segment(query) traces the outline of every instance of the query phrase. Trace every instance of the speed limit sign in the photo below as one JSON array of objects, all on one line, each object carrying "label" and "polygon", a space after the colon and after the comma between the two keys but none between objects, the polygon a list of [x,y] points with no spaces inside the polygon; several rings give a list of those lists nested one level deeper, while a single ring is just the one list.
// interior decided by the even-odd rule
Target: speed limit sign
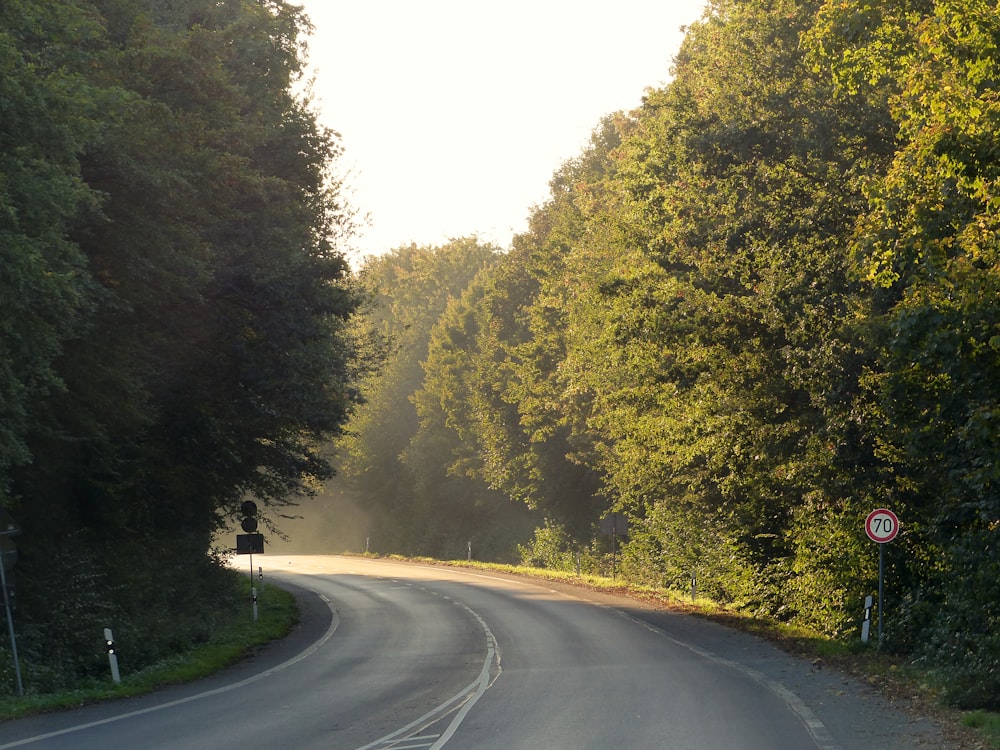
[{"label": "speed limit sign", "polygon": [[900,524],[898,518],[892,511],[883,508],[872,511],[867,517],[865,524],[865,529],[868,536],[871,540],[877,543],[885,543],[890,541],[896,537],[899,531]]}]

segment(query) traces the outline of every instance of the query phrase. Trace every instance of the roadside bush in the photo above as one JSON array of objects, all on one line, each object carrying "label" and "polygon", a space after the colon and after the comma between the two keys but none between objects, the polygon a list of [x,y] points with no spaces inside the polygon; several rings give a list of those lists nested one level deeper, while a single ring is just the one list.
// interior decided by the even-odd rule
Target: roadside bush
[{"label": "roadside bush", "polygon": [[536,530],[532,539],[528,546],[521,545],[517,546],[519,556],[523,565],[540,568],[568,571],[575,570],[575,557],[572,539],[565,527],[547,519],[544,525]]},{"label": "roadside bush", "polygon": [[[1000,604],[995,594],[997,582],[1000,578],[1000,551],[997,544],[998,528],[981,530],[968,536],[955,546],[950,556],[952,564],[945,569],[952,572],[945,580],[941,580],[935,601],[906,612],[902,626],[920,631],[922,637],[916,654],[918,662],[927,667],[940,684],[945,701],[959,708],[1000,709]],[[917,616],[928,618],[926,624]]]},{"label": "roadside bush", "polygon": [[836,502],[814,492],[794,511],[790,536],[793,541],[791,576],[785,589],[788,606],[796,622],[832,637],[838,638],[857,633],[863,613],[864,598],[877,592],[877,555],[874,544],[863,534],[864,510],[860,502]]},{"label": "roadside bush", "polygon": [[628,542],[622,548],[622,572],[627,579],[640,584],[682,591],[690,590],[692,574],[696,577],[697,591],[721,603],[746,603],[754,600],[754,573],[738,547],[711,518],[698,511],[662,502],[651,508],[644,519],[633,521]]},{"label": "roadside bush", "polygon": [[[126,541],[99,557],[91,551],[97,546],[73,537],[57,548],[42,548],[36,539],[22,547],[27,550],[15,570],[32,584],[17,590],[14,614],[16,636],[25,692],[43,694],[75,688],[82,680],[107,677],[108,664],[103,637],[104,628],[111,627],[119,647],[119,660],[122,672],[133,672],[207,641],[219,627],[246,613],[249,605],[239,600],[234,579],[238,576],[221,557],[184,552],[184,545],[176,540],[144,541],[145,554],[138,554]],[[15,689],[15,680],[5,679],[0,691]],[[6,678],[9,661],[0,665],[0,675]],[[117,555],[122,555],[132,563],[126,566]],[[9,647],[5,636],[0,642]]]},{"label": "roadside bush", "polygon": [[[89,552],[93,548],[74,535],[66,539],[66,545],[52,549],[32,549],[30,545],[22,545],[29,550],[15,570],[17,577],[32,580],[31,586],[16,587],[14,618],[19,655],[26,692],[43,693],[69,688],[81,678],[95,675],[108,668],[103,643],[103,628],[112,626],[119,616],[112,589],[95,556]],[[6,681],[13,693],[14,681]]]}]

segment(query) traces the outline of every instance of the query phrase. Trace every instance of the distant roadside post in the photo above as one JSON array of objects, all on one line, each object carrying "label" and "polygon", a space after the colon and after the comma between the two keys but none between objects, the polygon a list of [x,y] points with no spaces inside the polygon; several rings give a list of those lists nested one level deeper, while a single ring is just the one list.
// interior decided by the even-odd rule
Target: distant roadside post
[{"label": "distant roadside post", "polygon": [[628,536],[628,522],[627,517],[624,513],[618,512],[611,512],[604,516],[601,521],[600,528],[603,533],[612,537],[612,578],[616,579],[617,567],[618,538]]},{"label": "distant roadside post", "polygon": [[11,537],[21,534],[21,529],[5,509],[0,508],[0,586],[3,590],[3,601],[9,633],[18,694],[23,697],[24,693],[12,615],[11,589],[8,585],[8,574],[12,573],[18,557],[17,548]]},{"label": "distant roadside post", "polygon": [[884,581],[884,556],[885,544],[893,540],[898,535],[900,524],[897,516],[890,510],[882,508],[871,511],[867,517],[865,523],[865,530],[868,537],[879,546],[878,613],[878,640],[880,647],[883,639],[884,614],[883,603]]}]

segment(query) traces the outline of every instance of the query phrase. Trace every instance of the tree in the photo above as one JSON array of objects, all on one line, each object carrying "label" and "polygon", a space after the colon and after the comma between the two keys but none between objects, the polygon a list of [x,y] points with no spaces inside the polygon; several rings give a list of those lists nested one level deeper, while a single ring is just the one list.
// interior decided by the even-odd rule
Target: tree
[{"label": "tree", "polygon": [[[856,217],[865,207],[860,181],[887,159],[893,148],[888,114],[874,106],[833,102],[831,84],[808,68],[799,40],[814,16],[815,4],[782,2],[763,7],[751,3],[722,2],[688,32],[669,87],[648,93],[630,131],[614,154],[614,174],[602,190],[605,208],[593,217],[578,267],[588,270],[592,289],[576,282],[577,298],[593,311],[583,331],[605,330],[604,336],[582,341],[577,370],[598,396],[589,425],[601,425],[608,484],[638,518],[672,519],[672,528],[717,539],[733,549],[729,571],[716,571],[721,592],[728,576],[732,596],[768,609],[785,606],[780,592],[794,574],[797,514],[804,498],[815,504],[842,504],[850,497],[838,493],[857,466],[872,466],[863,442],[848,442],[865,350],[854,328],[867,303],[842,249]],[[852,510],[836,514],[849,524]]]},{"label": "tree", "polygon": [[66,340],[86,329],[94,302],[94,291],[82,252],[66,236],[96,211],[100,197],[79,177],[79,157],[98,132],[103,119],[117,116],[116,92],[89,83],[81,72],[80,60],[101,33],[95,19],[76,3],[12,1],[0,9],[0,269],[0,501],[6,501],[7,471],[32,459],[27,441],[33,405],[64,386],[54,366]]},{"label": "tree", "polygon": [[[20,88],[18,117],[35,115],[17,150],[21,173],[47,179],[17,187],[37,193],[33,205],[12,191],[19,240],[3,247],[46,283],[21,302],[40,344],[21,381],[45,397],[31,402],[23,444],[34,460],[11,471],[12,512],[25,528],[21,567],[22,610],[39,644],[62,624],[49,623],[48,604],[54,593],[41,584],[69,574],[61,566],[92,564],[86,585],[72,594],[81,602],[99,598],[117,611],[123,628],[151,645],[145,659],[184,638],[184,627],[200,628],[199,603],[217,594],[220,568],[209,555],[210,543],[247,495],[278,508],[332,473],[324,447],[340,431],[358,397],[353,381],[357,353],[346,327],[359,302],[347,281],[348,266],[337,244],[352,231],[352,215],[328,169],[341,153],[337,136],[320,128],[307,102],[294,97],[290,86],[300,72],[305,17],[282,2],[122,2],[102,0],[87,4],[15,3],[4,7],[19,33],[4,36],[10,69],[33,88]],[[159,633],[155,612],[173,611],[178,633]],[[175,560],[174,587],[161,585],[163,559]],[[79,559],[57,554],[69,538]],[[72,642],[67,651],[90,647]]]},{"label": "tree", "polygon": [[1000,367],[998,246],[997,151],[1000,140],[1000,111],[996,99],[1000,68],[1000,27],[995,6],[971,0],[860,4],[864,11],[852,25],[843,25],[845,9],[833,2],[823,5],[814,43],[843,89],[871,99],[881,95],[890,103],[901,143],[888,170],[868,187],[869,209],[853,236],[858,267],[882,291],[885,303],[873,327],[881,357],[868,380],[878,404],[876,435],[882,457],[893,469],[895,495],[908,522],[905,541],[912,558],[903,622],[894,635],[898,648],[916,648],[951,677],[950,696],[959,703],[996,706],[997,641],[980,635],[995,632],[999,614],[990,582],[1000,568],[996,545],[1000,512],[1000,475],[995,463]]},{"label": "tree", "polygon": [[364,382],[365,403],[350,424],[350,433],[341,444],[344,451],[343,474],[372,516],[372,549],[399,550],[415,554],[453,553],[456,538],[464,545],[468,540],[468,523],[460,523],[458,511],[469,488],[458,489],[447,478],[447,466],[452,462],[450,441],[426,421],[423,427],[416,403],[426,378],[422,363],[426,360],[433,329],[452,302],[460,296],[478,272],[495,261],[498,248],[467,237],[436,247],[407,246],[368,260],[359,273],[360,284],[372,298],[372,314],[364,321],[362,337],[387,341],[389,355],[383,365]]}]

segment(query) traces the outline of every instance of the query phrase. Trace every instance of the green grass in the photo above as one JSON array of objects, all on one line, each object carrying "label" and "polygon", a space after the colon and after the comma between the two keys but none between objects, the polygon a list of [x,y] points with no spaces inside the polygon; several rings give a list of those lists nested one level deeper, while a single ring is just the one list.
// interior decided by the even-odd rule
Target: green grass
[{"label": "green grass", "polygon": [[212,674],[235,663],[253,652],[255,648],[286,635],[298,621],[298,609],[291,593],[264,583],[261,589],[258,621],[252,621],[248,605],[245,618],[233,617],[229,624],[218,629],[207,642],[135,673],[121,675],[122,681],[117,685],[111,682],[110,671],[106,682],[95,680],[70,691],[49,694],[0,697],[0,721],[12,719],[49,711],[71,708],[106,700],[142,695],[164,686],[189,682]]},{"label": "green grass", "polygon": [[1000,714],[994,712],[984,711],[974,711],[964,714],[962,720],[964,725],[977,730],[983,738],[991,747],[1000,748]]}]

